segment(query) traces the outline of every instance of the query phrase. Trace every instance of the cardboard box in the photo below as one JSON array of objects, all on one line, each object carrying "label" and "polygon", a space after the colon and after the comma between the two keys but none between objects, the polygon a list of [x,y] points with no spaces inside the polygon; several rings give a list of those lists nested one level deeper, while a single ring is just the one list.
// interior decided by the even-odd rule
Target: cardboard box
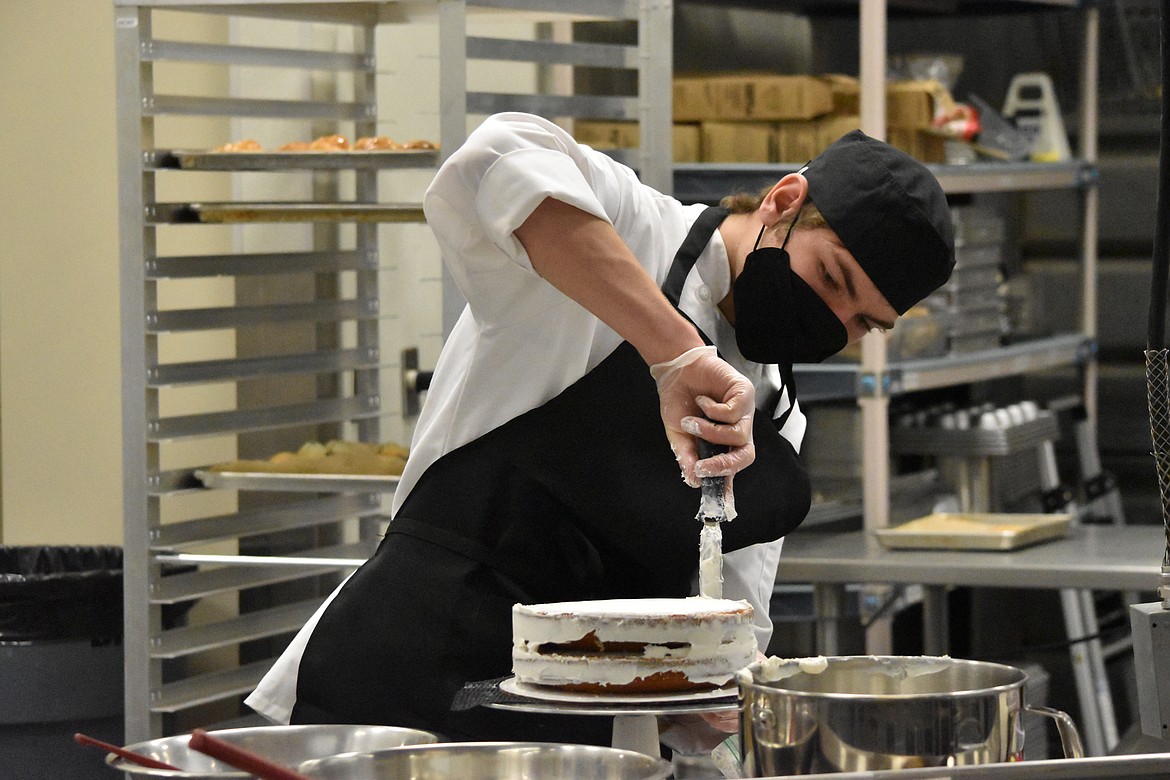
[{"label": "cardboard box", "polygon": [[[580,119],[573,121],[574,137],[580,142],[599,150],[639,148],[640,144],[640,134],[637,122],[629,121],[589,120]],[[673,124],[672,129],[672,156],[674,162],[701,162],[700,147],[700,133],[698,124]]]},{"label": "cardboard box", "polygon": [[945,89],[938,81],[900,81],[887,84],[887,128],[919,128],[930,127],[936,110],[936,99],[946,93]]},{"label": "cardboard box", "polygon": [[821,119],[779,122],[776,126],[776,147],[777,161],[802,165],[816,156],[822,148]]},{"label": "cardboard box", "polygon": [[887,131],[888,136],[887,140],[891,145],[904,151],[911,156],[923,162],[932,163],[941,163],[946,161],[945,137],[920,128],[906,128],[890,127]]},{"label": "cardboard box", "polygon": [[718,121],[757,121],[811,119],[830,113],[833,109],[833,95],[830,81],[815,76],[762,74],[725,74],[710,76],[677,76],[673,82],[673,117],[675,122]]},{"label": "cardboard box", "polygon": [[811,160],[846,133],[858,127],[860,118],[856,115],[846,116],[834,116],[830,115],[819,119],[782,122],[776,124],[776,139],[777,158],[779,162],[803,164]]},{"label": "cardboard box", "polygon": [[639,132],[638,123],[631,121],[619,121],[576,119],[573,123],[573,134],[577,141],[597,149],[608,149],[635,148],[639,146]]},{"label": "cardboard box", "polygon": [[831,113],[835,115],[858,115],[860,111],[860,82],[857,77],[841,74],[827,74],[821,77],[828,83],[832,99],[832,106]]},{"label": "cardboard box", "polygon": [[683,163],[696,163],[702,161],[702,147],[700,125],[696,123],[689,124],[681,123],[675,123],[672,127],[673,155],[674,162]]},{"label": "cardboard box", "polygon": [[818,153],[826,148],[847,133],[860,128],[860,116],[856,114],[849,115],[831,115],[820,120],[818,128],[819,138],[819,144]]},{"label": "cardboard box", "polygon": [[740,120],[747,121],[812,119],[829,113],[833,106],[832,92],[828,83],[821,78],[810,76],[748,74],[712,77],[714,106],[717,120]]},{"label": "cardboard box", "polygon": [[704,122],[700,125],[703,162],[721,163],[742,162],[777,162],[776,141],[776,124],[769,122]]},{"label": "cardboard box", "polygon": [[673,78],[672,93],[673,107],[672,112],[673,120],[678,123],[698,122],[716,119],[716,113],[714,95],[714,87],[709,76],[691,76],[681,75]]}]

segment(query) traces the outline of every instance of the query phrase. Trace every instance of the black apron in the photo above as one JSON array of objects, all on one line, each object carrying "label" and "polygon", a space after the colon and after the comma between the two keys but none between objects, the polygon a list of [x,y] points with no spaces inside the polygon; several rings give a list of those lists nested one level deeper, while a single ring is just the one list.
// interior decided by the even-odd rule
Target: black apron
[{"label": "black apron", "polygon": [[[451,701],[465,682],[507,676],[511,670],[511,609],[514,604],[609,598],[688,597],[698,563],[698,491],[685,486],[662,428],[657,390],[645,363],[629,343],[625,343],[557,397],[438,459],[421,477],[390,524],[380,548],[340,590],[312,633],[300,663],[293,722],[340,722],[396,725],[433,730],[455,740],[530,740],[609,744],[610,718],[524,714],[482,707],[451,713]],[[795,452],[766,413],[755,418],[756,462],[734,478],[737,518],[722,529],[725,551],[780,538],[801,523],[809,507],[811,487]],[[727,212],[713,207],[699,218],[676,256],[663,290],[676,306],[683,280]]]}]

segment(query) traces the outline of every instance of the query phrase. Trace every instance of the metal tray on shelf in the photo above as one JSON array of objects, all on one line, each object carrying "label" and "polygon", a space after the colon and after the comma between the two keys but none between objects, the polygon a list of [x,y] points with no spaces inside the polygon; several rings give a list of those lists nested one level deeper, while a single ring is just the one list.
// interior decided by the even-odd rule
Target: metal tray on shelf
[{"label": "metal tray on shelf", "polygon": [[224,224],[292,222],[426,222],[421,204],[314,203],[310,202],[205,202],[201,203],[157,203],[150,206],[148,216],[151,222],[165,224]]},{"label": "metal tray on shelf", "polygon": [[896,427],[890,429],[890,441],[892,450],[900,454],[911,454],[959,457],[1008,455],[1024,449],[1037,447],[1047,441],[1055,440],[1060,435],[1056,416],[1050,412],[1042,412],[1036,418],[1001,428],[950,429],[938,427]]},{"label": "metal tray on shelf", "polygon": [[196,470],[193,475],[207,488],[289,492],[393,492],[397,487],[401,477],[384,475],[274,473],[264,472],[215,472],[207,470]]},{"label": "metal tray on shelf", "polygon": [[979,550],[1007,551],[1066,536],[1071,526],[1072,514],[966,513],[935,513],[894,527],[874,530],[875,535],[881,544],[889,549]]},{"label": "metal tray on shelf", "polygon": [[146,165],[153,168],[204,171],[272,171],[305,169],[324,170],[419,168],[436,167],[440,153],[434,149],[410,150],[266,152],[216,152],[205,150],[159,150],[145,152]]}]

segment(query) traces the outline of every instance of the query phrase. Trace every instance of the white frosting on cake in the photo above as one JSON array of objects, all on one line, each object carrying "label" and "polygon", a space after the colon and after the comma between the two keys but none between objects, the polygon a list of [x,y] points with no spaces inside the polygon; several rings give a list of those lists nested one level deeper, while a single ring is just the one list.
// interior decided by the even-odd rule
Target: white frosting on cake
[{"label": "white frosting on cake", "polygon": [[[721,686],[732,680],[737,670],[750,664],[757,656],[751,605],[743,601],[695,597],[682,599],[621,599],[513,606],[513,671],[519,682],[559,686],[579,684],[622,686],[658,673],[680,671],[691,683]],[[605,652],[580,651],[547,647],[581,641],[591,634],[601,643],[632,643],[641,647]]]}]

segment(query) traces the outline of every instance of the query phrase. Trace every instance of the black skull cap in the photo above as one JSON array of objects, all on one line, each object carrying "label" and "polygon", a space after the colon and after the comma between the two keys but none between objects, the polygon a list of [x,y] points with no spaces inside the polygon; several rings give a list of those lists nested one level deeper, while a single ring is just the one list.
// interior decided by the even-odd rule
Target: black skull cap
[{"label": "black skull cap", "polygon": [[810,199],[891,306],[901,315],[946,283],[955,264],[953,230],[950,211],[940,184],[926,166],[895,147],[854,130],[841,137],[800,171],[808,180]]}]

